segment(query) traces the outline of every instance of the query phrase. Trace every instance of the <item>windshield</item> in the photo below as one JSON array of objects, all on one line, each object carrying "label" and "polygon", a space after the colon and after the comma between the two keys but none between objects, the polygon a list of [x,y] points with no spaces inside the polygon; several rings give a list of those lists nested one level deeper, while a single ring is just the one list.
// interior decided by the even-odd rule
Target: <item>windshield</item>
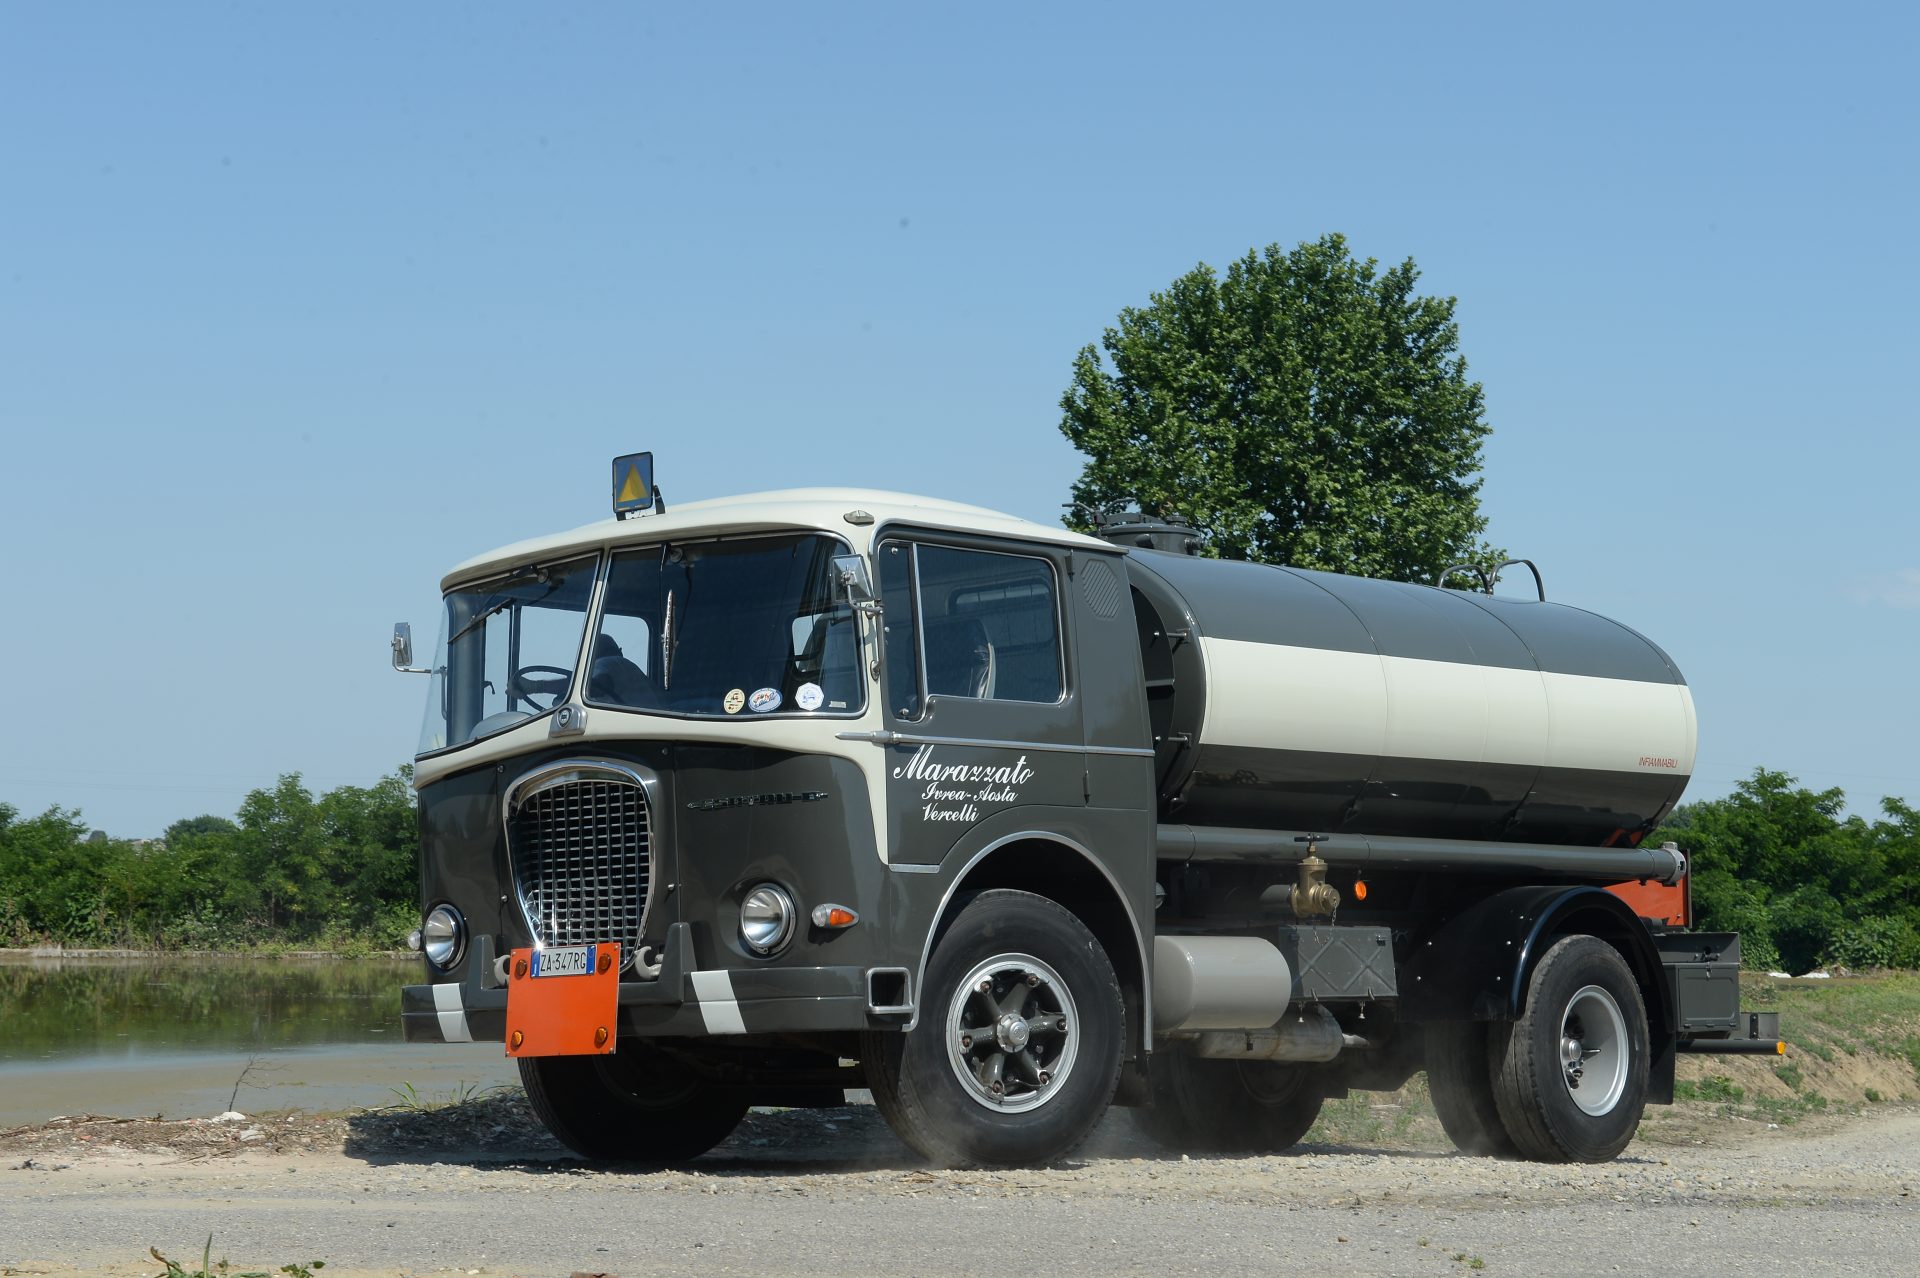
[{"label": "windshield", "polygon": [[846,545],[825,535],[802,535],[671,543],[613,556],[600,626],[595,638],[585,700],[592,703],[686,715],[720,716],[783,713],[851,715],[863,710],[865,681],[860,676],[857,631],[850,605],[835,597],[832,556],[847,553]]},{"label": "windshield", "polygon": [[530,567],[447,593],[418,753],[423,754],[465,744],[546,713],[565,700],[580,652],[597,559],[589,557],[554,565]]}]

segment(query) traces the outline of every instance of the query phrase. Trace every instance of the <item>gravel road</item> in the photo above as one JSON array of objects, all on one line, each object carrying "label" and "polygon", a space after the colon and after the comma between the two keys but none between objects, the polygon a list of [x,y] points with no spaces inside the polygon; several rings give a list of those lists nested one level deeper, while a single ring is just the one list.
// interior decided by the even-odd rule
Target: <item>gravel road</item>
[{"label": "gravel road", "polygon": [[148,1246],[197,1266],[206,1236],[240,1268],[265,1269],[322,1258],[333,1274],[822,1274],[1223,1274],[1315,1271],[1336,1274],[1601,1274],[1649,1270],[1896,1275],[1920,1269],[1920,1110],[1879,1105],[1860,1117],[1773,1131],[1758,1123],[1723,1126],[1704,1144],[1639,1142],[1607,1166],[1544,1167],[1411,1149],[1307,1146],[1285,1157],[1187,1159],[1157,1151],[1118,1113],[1072,1165],[1015,1172],[929,1171],[917,1165],[866,1106],[840,1110],[759,1114],[693,1170],[657,1174],[585,1169],[512,1132],[478,1150],[368,1151],[366,1141],[302,1152],[285,1144],[224,1157],[53,1136],[0,1156],[0,1266],[6,1274],[156,1274]]}]

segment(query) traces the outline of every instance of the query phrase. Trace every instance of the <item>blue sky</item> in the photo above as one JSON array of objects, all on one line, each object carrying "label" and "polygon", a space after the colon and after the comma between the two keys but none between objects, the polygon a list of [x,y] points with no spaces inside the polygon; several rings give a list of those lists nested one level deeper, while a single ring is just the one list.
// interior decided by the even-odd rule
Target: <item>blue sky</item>
[{"label": "blue sky", "polygon": [[1919,22],[1897,6],[977,6],[942,16],[897,6],[9,4],[0,19],[0,535],[13,585],[0,609],[0,799],[31,813],[59,803],[117,835],[146,835],[298,770],[317,786],[369,782],[411,755],[424,683],[386,669],[385,635],[399,617],[432,631],[439,574],[472,552],[602,516],[612,455],[652,447],[671,498],[830,482],[920,490],[1054,521],[1079,464],[1056,428],[1074,351],[1192,265],[1341,230],[1361,255],[1419,262],[1424,290],[1458,297],[1463,351],[1488,394],[1484,503],[1493,540],[1542,564],[1550,596],[1621,618],[1661,642],[1693,684],[1703,735],[1692,798],[1716,796],[1760,764],[1845,790],[1863,812],[1889,792],[1920,801],[1913,649],[1920,614],[1914,368]]}]

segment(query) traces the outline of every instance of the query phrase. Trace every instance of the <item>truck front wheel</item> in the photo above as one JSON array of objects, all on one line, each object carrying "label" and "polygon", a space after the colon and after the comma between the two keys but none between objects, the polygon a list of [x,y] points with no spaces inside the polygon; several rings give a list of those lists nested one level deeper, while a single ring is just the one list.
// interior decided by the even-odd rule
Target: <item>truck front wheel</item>
[{"label": "truck front wheel", "polygon": [[1111,961],[1080,919],[1050,900],[1022,891],[984,891],[964,906],[934,948],[921,994],[919,1022],[908,1034],[869,1032],[862,1048],[876,1105],[903,1141],[937,1165],[1033,1165],[1055,1161],[1083,1140],[1105,1112],[1118,1081],[1125,1016]]},{"label": "truck front wheel", "polygon": [[627,1041],[612,1055],[520,1058],[519,1071],[532,1109],[553,1136],[585,1159],[639,1162],[659,1166],[692,1160],[728,1137],[746,1113],[748,1104],[712,1086],[685,1064],[648,1043]]},{"label": "truck front wheel", "polygon": [[1613,1159],[1635,1136],[1644,1108],[1649,1070],[1649,1033],[1644,1001],[1631,971],[1616,949],[1596,937],[1580,935],[1557,940],[1535,967],[1522,1016],[1513,1022],[1492,1027],[1488,1043],[1494,1097],[1502,1123],[1522,1156],[1549,1162],[1603,1162]]}]

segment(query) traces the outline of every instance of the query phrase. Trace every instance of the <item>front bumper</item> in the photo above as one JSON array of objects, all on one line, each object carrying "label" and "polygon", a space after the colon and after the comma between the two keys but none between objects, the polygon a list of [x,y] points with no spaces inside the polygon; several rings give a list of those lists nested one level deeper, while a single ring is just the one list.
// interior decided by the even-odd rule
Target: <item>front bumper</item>
[{"label": "front bumper", "polygon": [[[727,1035],[824,1032],[904,1027],[913,1015],[905,969],[849,966],[696,970],[686,923],[669,927],[658,978],[622,981],[619,987],[618,1034],[623,1037],[693,1037]],[[496,982],[490,938],[478,938],[467,981],[404,986],[402,990],[402,1022],[406,1042],[505,1042],[508,989]]]}]

